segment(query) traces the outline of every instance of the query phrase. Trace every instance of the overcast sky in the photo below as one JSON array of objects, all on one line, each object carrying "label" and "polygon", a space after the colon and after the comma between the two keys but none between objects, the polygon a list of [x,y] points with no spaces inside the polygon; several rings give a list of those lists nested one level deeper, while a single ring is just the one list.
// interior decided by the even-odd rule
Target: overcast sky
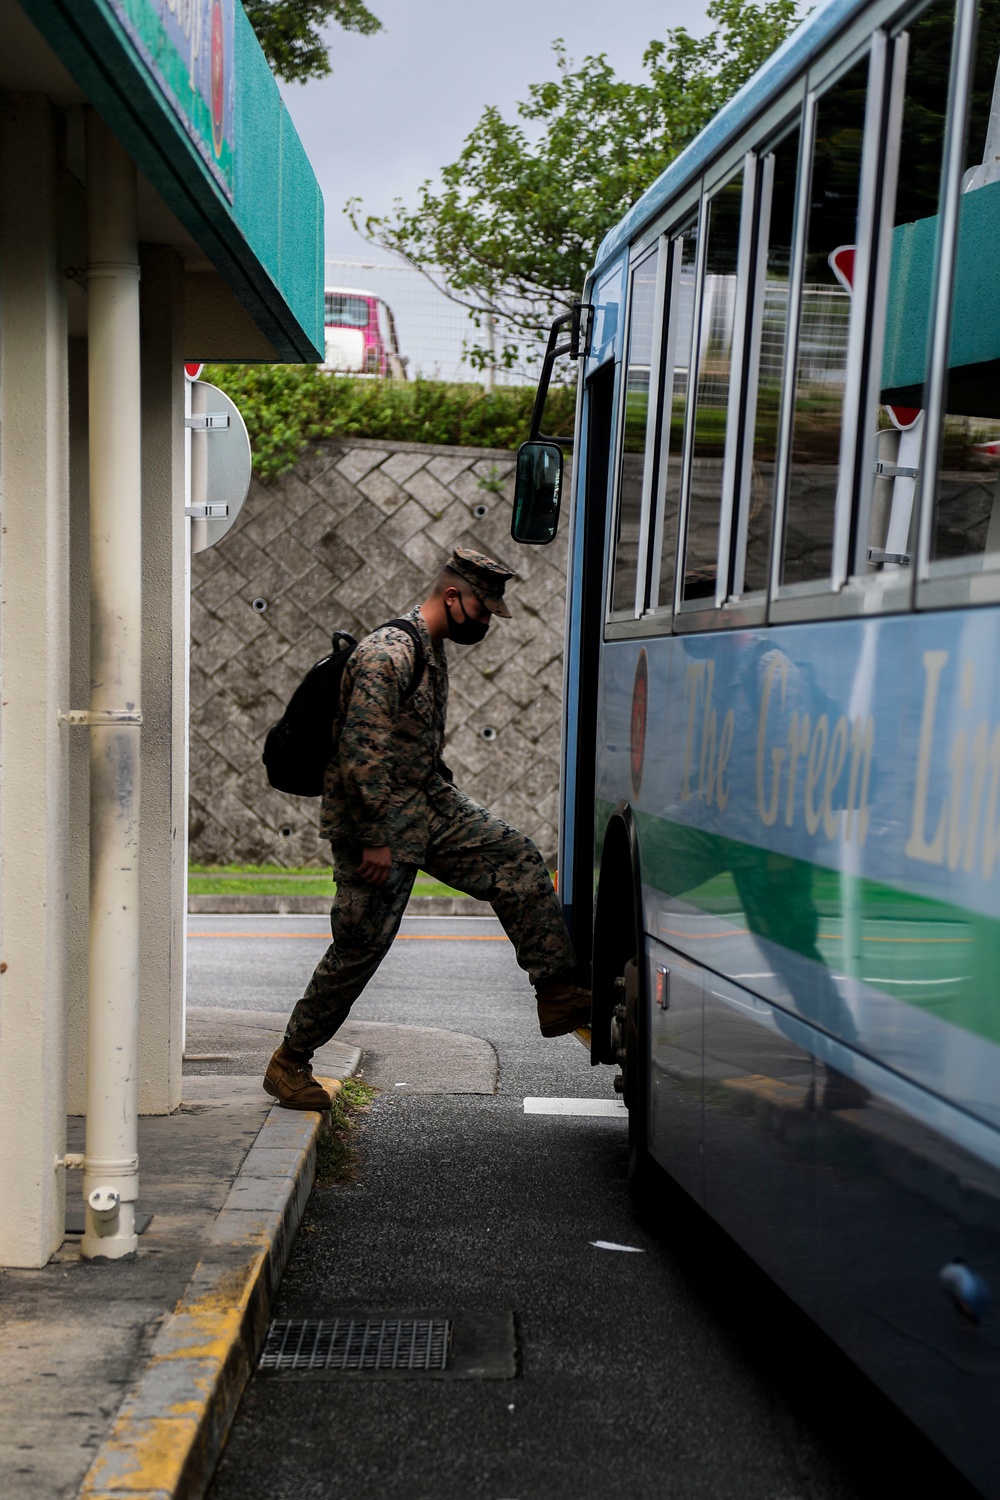
[{"label": "overcast sky", "polygon": [[282,85],[282,92],[325,196],[327,256],[371,255],[341,212],[346,199],[360,195],[368,212],[387,212],[396,196],[414,205],[419,184],[457,157],[464,139],[488,104],[495,104],[510,118],[529,85],[555,76],[551,41],[562,36],[573,58],[604,51],[620,76],[637,81],[642,75],[641,57],[647,43],[677,24],[702,34],[706,26],[703,0],[492,0],[369,0],[386,29],[370,38],[331,29],[332,77],[302,85]]}]

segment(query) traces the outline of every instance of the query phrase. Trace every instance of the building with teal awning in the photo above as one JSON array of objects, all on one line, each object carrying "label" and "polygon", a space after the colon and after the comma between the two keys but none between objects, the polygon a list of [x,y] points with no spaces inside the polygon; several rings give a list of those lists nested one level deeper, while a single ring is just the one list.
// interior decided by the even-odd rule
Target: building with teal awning
[{"label": "building with teal awning", "polygon": [[[42,1266],[63,1239],[66,1193],[77,1203],[100,1187],[101,1216],[89,1206],[83,1252],[125,1256],[135,1248],[136,1114],[168,1113],[180,1104],[184,992],[190,528],[187,488],[195,438],[184,362],[320,362],[323,357],[323,200],[313,171],[239,0],[0,0],[0,600],[0,1187],[17,1210],[0,1227],[0,1265]],[[66,1113],[87,1114],[87,1149],[80,1161],[66,1159]],[[217,564],[242,586],[221,545]]]}]

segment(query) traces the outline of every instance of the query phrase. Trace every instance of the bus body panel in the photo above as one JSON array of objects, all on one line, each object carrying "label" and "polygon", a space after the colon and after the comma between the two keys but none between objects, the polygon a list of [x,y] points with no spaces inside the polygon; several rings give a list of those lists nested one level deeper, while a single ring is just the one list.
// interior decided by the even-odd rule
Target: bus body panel
[{"label": "bus body panel", "polygon": [[[611,810],[624,799],[631,805],[641,866],[652,1155],[986,1494],[1000,1494],[1000,1440],[993,1417],[1000,1394],[1000,1337],[960,1315],[941,1282],[941,1269],[959,1260],[987,1287],[1000,1289],[1000,1062],[994,1032],[998,997],[994,959],[1000,878],[992,840],[1000,804],[988,751],[1000,722],[1000,689],[989,669],[1000,653],[1000,620],[990,611],[966,611],[749,631],[711,637],[665,637],[604,643],[597,771],[598,851]],[[851,794],[850,723],[868,714],[874,727],[856,738],[858,762]],[[845,754],[828,756],[836,727],[844,719]],[[789,734],[795,713],[811,718],[809,736]],[[968,758],[985,743],[979,774]]]},{"label": "bus body panel", "polygon": [[[923,1092],[812,1028],[651,939],[647,942],[648,995],[655,995],[657,971],[670,968],[670,994],[665,1011],[649,1000],[653,1066],[650,1146],[655,1157],[749,1253],[988,1495],[1000,1493],[1000,1439],[993,1416],[1000,1393],[1000,1342],[958,1314],[941,1283],[940,1270],[959,1259],[987,1285],[1000,1286],[1000,1169],[987,1127],[973,1126],[948,1105],[930,1102]],[[670,1035],[677,970],[683,970],[685,1016]],[[701,1175],[695,1165],[695,1146],[702,1156]]]},{"label": "bus body panel", "polygon": [[[598,734],[597,804],[607,812],[624,796],[633,808],[642,854],[646,932],[995,1126],[1000,1122],[1000,685],[991,667],[1000,656],[1000,618],[991,611],[967,611],[827,623],[716,635],[605,643]],[[640,676],[646,680],[644,744],[636,743],[635,700]]]},{"label": "bus body panel", "polygon": [[[831,0],[820,5],[603,240],[585,299],[599,304],[582,396],[568,609],[561,889],[582,940],[584,900],[594,912],[594,1059],[620,1061],[632,1114],[632,1180],[644,1183],[636,1125],[656,1160],[797,1300],[987,1495],[1000,1491],[1000,920],[1000,322],[993,293],[1000,202],[1000,0],[904,7],[886,0]],[[613,412],[600,495],[585,480],[597,467],[586,383],[614,370]],[[640,955],[640,1024],[612,1018],[633,953]],[[597,598],[592,551],[604,537]]]}]

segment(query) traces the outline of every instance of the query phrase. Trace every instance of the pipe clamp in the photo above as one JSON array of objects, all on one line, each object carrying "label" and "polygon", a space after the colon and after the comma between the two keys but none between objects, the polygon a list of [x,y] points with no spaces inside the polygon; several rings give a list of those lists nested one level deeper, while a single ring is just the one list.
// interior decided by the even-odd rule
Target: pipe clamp
[{"label": "pipe clamp", "polygon": [[125,262],[88,262],[85,273],[86,280],[105,279],[116,280],[121,279],[140,280],[141,274],[138,262],[129,261]]},{"label": "pipe clamp", "polygon": [[121,725],[130,725],[141,726],[143,722],[142,711],[113,709],[103,710],[80,710],[69,710],[61,714],[60,719],[71,726],[102,727]]}]

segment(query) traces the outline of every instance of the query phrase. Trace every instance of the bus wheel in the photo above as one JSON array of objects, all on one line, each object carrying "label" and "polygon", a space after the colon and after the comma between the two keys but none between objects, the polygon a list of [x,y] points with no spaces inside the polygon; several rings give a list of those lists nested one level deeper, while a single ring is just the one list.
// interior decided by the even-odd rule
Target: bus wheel
[{"label": "bus wheel", "polygon": [[621,1080],[615,1079],[628,1111],[628,1158],[627,1183],[629,1192],[636,1206],[641,1206],[649,1187],[651,1172],[651,1162],[648,1151],[648,1091],[646,1083],[647,1070],[643,1047],[643,1023],[639,966],[634,958],[624,966],[624,973],[615,981],[616,1001],[612,1032],[618,1063],[621,1068]]}]

